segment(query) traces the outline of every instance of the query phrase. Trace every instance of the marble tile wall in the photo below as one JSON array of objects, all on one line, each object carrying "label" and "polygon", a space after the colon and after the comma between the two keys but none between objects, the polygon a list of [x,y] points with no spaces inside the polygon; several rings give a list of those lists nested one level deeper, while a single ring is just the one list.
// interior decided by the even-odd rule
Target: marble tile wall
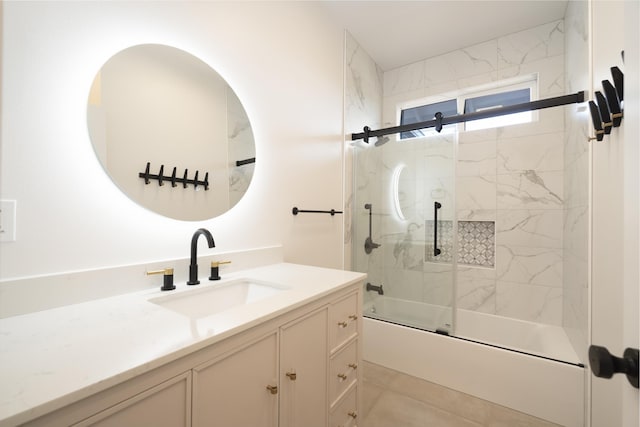
[{"label": "marble tile wall", "polygon": [[[532,123],[430,137],[412,141],[392,142],[376,149],[382,156],[377,161],[378,169],[366,171],[381,178],[378,193],[381,197],[377,228],[382,242],[378,261],[383,262],[382,277],[388,296],[412,297],[428,303],[449,304],[453,302],[454,276],[457,283],[456,303],[458,307],[527,320],[558,325],[563,321],[563,219],[565,204],[565,116],[562,108],[538,110]],[[431,102],[447,98],[446,93],[523,76],[536,76],[538,80],[538,98],[544,98],[566,94],[564,21],[557,21],[392,70],[384,73],[383,127],[397,124],[397,104],[432,96]],[[433,219],[433,203],[436,199],[443,204],[438,220],[490,221],[495,223],[495,267],[479,268],[431,263],[423,257],[427,244],[426,221]],[[399,220],[392,203],[385,200],[392,174],[399,163],[406,164],[398,187],[405,220]],[[376,182],[374,176],[357,174],[357,182]]]},{"label": "marble tile wall", "polygon": [[[347,136],[344,152],[345,176],[344,241],[345,267],[368,273],[370,282],[380,282],[383,265],[379,257],[380,251],[374,251],[369,257],[364,251],[364,242],[368,232],[368,212],[364,207],[364,203],[372,203],[375,212],[379,212],[381,179],[377,172],[382,166],[381,152],[374,150],[360,142],[352,143],[349,139],[350,133],[361,132],[365,124],[375,129],[380,127],[382,110],[382,88],[383,72],[349,33],[345,31],[345,129]],[[380,241],[380,229],[376,223],[374,241]]]}]

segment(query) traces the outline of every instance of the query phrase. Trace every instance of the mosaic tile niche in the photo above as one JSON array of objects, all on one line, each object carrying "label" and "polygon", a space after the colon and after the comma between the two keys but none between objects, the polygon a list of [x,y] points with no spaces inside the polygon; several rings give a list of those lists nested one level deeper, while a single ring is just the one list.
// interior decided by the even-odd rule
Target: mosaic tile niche
[{"label": "mosaic tile niche", "polygon": [[[493,268],[495,264],[495,221],[458,221],[457,239],[458,247],[458,264]],[[438,247],[441,251],[440,255],[434,257],[433,248],[434,220],[427,220],[425,228],[426,232],[426,242],[432,242],[425,245],[425,261],[432,262],[449,263],[453,261],[453,221],[438,221]]]}]

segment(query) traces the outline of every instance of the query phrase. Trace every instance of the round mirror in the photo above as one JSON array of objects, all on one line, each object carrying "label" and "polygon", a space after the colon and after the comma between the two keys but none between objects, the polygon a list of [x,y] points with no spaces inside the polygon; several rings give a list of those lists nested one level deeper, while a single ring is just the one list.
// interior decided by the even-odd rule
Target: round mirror
[{"label": "round mirror", "polygon": [[243,197],[252,178],[255,164],[255,148],[253,135],[248,117],[237,96],[221,76],[205,63],[187,52],[169,46],[150,44],[130,47],[116,54],[105,63],[96,76],[90,91],[87,112],[89,135],[100,162],[115,184],[131,199],[154,212],[176,219],[193,221],[209,219],[228,211]]}]

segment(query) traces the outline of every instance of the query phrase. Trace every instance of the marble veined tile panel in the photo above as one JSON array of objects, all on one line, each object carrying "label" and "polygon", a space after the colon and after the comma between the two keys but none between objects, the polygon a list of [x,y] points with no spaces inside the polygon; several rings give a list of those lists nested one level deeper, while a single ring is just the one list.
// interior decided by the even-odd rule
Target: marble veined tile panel
[{"label": "marble veined tile panel", "polygon": [[346,45],[347,54],[345,96],[345,116],[347,120],[346,126],[348,132],[360,132],[365,124],[373,128],[379,127],[381,119],[382,103],[382,83],[383,75],[382,71],[349,33]]},{"label": "marble veined tile panel", "polygon": [[460,222],[462,220],[467,221],[496,221],[497,211],[494,209],[462,209],[457,211],[457,217]]},{"label": "marble veined tile panel", "polygon": [[[496,308],[496,284],[495,277],[487,278],[478,277],[471,275],[460,274],[464,267],[459,267],[457,277],[457,287],[456,291],[458,308],[491,314],[495,314]],[[494,270],[488,270],[491,272],[495,275]],[[477,267],[472,270],[480,270]]]},{"label": "marble veined tile panel", "polygon": [[538,172],[545,171],[563,171],[563,154],[564,150],[563,143],[564,135],[561,131],[555,133],[532,135],[515,138],[504,138],[499,140],[497,144],[497,173],[501,174],[534,170]]},{"label": "marble veined tile panel", "polygon": [[458,177],[457,182],[457,194],[456,207],[458,211],[463,210],[496,210],[496,198],[497,194],[496,179],[496,175],[487,175],[485,176]]},{"label": "marble veined tile panel", "polygon": [[562,288],[563,264],[562,249],[519,246],[514,246],[496,245],[496,276],[498,281],[506,281],[515,283]]},{"label": "marble veined tile panel", "polygon": [[391,70],[384,73],[384,82],[383,86],[385,96],[389,96],[398,94],[423,88],[425,79],[425,61],[421,61]]},{"label": "marble veined tile panel", "polygon": [[541,247],[562,249],[563,245],[563,212],[560,208],[553,210],[500,210],[497,212],[496,233],[496,241],[498,245],[515,246]]},{"label": "marble veined tile panel", "polygon": [[530,62],[543,58],[551,56],[559,55],[564,53],[564,22],[561,20],[508,35],[497,40],[498,46],[498,66],[500,69]]},{"label": "marble veined tile panel", "polygon": [[462,49],[457,50],[425,60],[425,84],[427,87],[460,79],[460,78],[489,73],[497,70],[497,53],[498,45],[496,40],[492,40],[487,42],[482,43]]},{"label": "marble veined tile panel", "polygon": [[522,76],[522,78],[530,76],[537,78],[537,99],[542,99],[562,95],[566,93],[565,84],[565,71],[564,73],[565,55],[561,54],[517,65],[499,70],[497,74],[497,80],[504,80]]},{"label": "marble veined tile panel", "polygon": [[497,209],[555,209],[562,208],[563,204],[563,172],[537,172],[533,170],[527,170],[520,173],[503,174],[497,175]]},{"label": "marble veined tile panel", "polygon": [[470,144],[459,144],[458,151],[457,176],[473,176],[496,175],[496,142],[495,141],[481,142]]}]

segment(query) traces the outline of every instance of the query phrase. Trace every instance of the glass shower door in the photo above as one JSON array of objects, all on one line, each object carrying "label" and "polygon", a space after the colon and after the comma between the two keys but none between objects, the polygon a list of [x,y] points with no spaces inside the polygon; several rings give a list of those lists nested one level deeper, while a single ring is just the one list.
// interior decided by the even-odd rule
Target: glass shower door
[{"label": "glass shower door", "polygon": [[354,155],[355,195],[353,210],[354,225],[353,254],[354,270],[368,272],[365,294],[364,316],[431,331],[452,332],[453,322],[455,254],[456,249],[454,212],[455,200],[454,195],[455,181],[454,156],[455,134],[436,135],[402,140],[393,135],[385,145],[359,147]]}]

